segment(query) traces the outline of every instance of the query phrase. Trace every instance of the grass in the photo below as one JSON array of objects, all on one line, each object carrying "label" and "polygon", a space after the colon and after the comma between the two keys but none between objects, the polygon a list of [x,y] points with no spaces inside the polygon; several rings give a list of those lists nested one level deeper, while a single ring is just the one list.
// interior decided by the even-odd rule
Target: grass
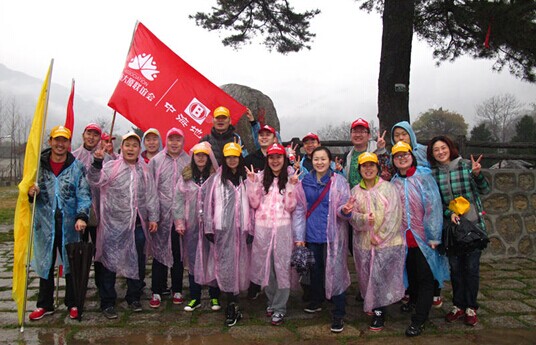
[{"label": "grass", "polygon": [[18,196],[18,188],[15,186],[11,186],[7,187],[0,187],[0,224],[13,224],[14,214]]}]

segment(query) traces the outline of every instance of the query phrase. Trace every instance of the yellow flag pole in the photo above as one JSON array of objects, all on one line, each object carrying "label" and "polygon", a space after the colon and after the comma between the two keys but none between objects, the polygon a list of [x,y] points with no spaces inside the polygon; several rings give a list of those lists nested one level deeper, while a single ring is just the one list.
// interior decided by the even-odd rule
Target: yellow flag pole
[{"label": "yellow flag pole", "polygon": [[[24,332],[24,323],[26,311],[27,297],[28,284],[29,278],[29,273],[31,260],[31,256],[33,244],[33,229],[35,214],[35,204],[36,194],[34,194],[32,205],[32,213],[31,217],[29,234],[28,239],[26,267],[26,280],[24,289],[23,310],[23,315],[20,330],[21,333]],[[49,99],[50,89],[54,59],[51,59],[49,70],[49,77],[48,81],[46,97],[46,101],[44,107],[44,115],[43,124],[41,130],[41,140],[39,144],[39,148],[38,152],[40,153],[42,148],[42,139],[44,136],[47,115],[48,109],[48,103]],[[38,155],[37,162],[37,167],[35,183],[39,180],[40,162],[40,155]]]}]

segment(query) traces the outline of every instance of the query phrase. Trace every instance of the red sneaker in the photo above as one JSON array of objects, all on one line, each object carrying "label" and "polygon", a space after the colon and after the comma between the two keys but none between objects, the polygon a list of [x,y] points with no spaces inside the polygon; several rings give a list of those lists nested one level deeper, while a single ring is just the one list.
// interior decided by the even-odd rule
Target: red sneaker
[{"label": "red sneaker", "polygon": [[464,323],[467,325],[471,326],[475,326],[478,322],[479,321],[475,310],[471,308],[467,308],[465,312],[465,316]]},{"label": "red sneaker", "polygon": [[33,311],[33,312],[29,314],[29,319],[32,321],[40,320],[42,318],[47,315],[50,315],[54,313],[54,310],[48,311],[46,309],[42,308],[38,308]]},{"label": "red sneaker", "polygon": [[150,307],[153,308],[159,308],[161,303],[161,296],[158,294],[152,294],[152,297],[149,303]]},{"label": "red sneaker", "polygon": [[459,319],[465,315],[465,312],[461,309],[456,306],[453,306],[452,310],[445,316],[446,321],[449,322],[453,322]]},{"label": "red sneaker", "polygon": [[79,314],[78,311],[77,307],[72,307],[71,309],[70,307],[69,315],[70,319],[77,319]]},{"label": "red sneaker", "polygon": [[173,294],[173,304],[182,304],[184,301],[184,299],[181,293],[179,292],[177,292]]},{"label": "red sneaker", "polygon": [[443,301],[441,296],[434,296],[432,306],[435,308],[441,308],[443,304]]}]

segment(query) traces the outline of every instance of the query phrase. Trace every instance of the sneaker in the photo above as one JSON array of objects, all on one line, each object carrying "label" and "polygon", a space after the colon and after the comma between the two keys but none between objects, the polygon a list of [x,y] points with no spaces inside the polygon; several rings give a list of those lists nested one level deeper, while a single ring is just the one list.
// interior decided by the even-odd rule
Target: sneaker
[{"label": "sneaker", "polygon": [[445,316],[446,321],[449,322],[453,322],[461,318],[465,315],[465,312],[461,309],[456,306],[453,306],[452,310]]},{"label": "sneaker", "polygon": [[152,297],[149,303],[149,304],[151,308],[159,308],[161,304],[161,298],[160,294],[154,294],[153,292]]},{"label": "sneaker", "polygon": [[29,314],[29,319],[32,321],[40,320],[42,318],[47,315],[50,315],[54,313],[54,310],[47,310],[43,308],[38,308],[33,311],[33,312]]},{"label": "sneaker", "polygon": [[216,298],[212,298],[210,301],[210,306],[212,311],[219,311],[221,309],[221,305],[219,304],[219,300]]},{"label": "sneaker", "polygon": [[402,303],[405,304],[409,303],[410,299],[410,296],[406,294],[401,300]]},{"label": "sneaker", "polygon": [[344,323],[342,318],[333,318],[333,321],[331,325],[331,332],[335,333],[339,333],[343,331],[344,327]]},{"label": "sneaker", "polygon": [[268,317],[272,317],[274,313],[274,309],[270,307],[267,307],[266,310],[266,316]]},{"label": "sneaker", "polygon": [[140,301],[133,301],[130,305],[129,303],[129,308],[134,312],[141,312],[143,309],[141,304]]},{"label": "sneaker", "polygon": [[251,283],[249,288],[248,289],[247,299],[254,300],[258,298],[260,294],[260,286],[253,283]]},{"label": "sneaker", "polygon": [[432,306],[435,308],[441,308],[443,304],[443,301],[441,296],[434,296]]},{"label": "sneaker", "polygon": [[376,332],[383,330],[384,326],[384,313],[380,310],[376,310],[375,309],[373,318],[371,323],[369,327],[370,330]]},{"label": "sneaker", "polygon": [[173,304],[177,304],[175,305],[182,304],[184,301],[184,299],[181,293],[179,292],[175,292],[173,295]]},{"label": "sneaker", "polygon": [[70,319],[77,319],[79,315],[77,307],[71,307],[69,311],[69,315]]},{"label": "sneaker", "polygon": [[271,324],[277,326],[277,325],[281,325],[284,321],[284,314],[280,313],[275,313],[274,315],[273,313],[271,320]]},{"label": "sneaker", "polygon": [[107,319],[117,319],[118,317],[118,315],[116,311],[114,306],[111,306],[103,310],[102,311],[104,315]]},{"label": "sneaker", "polygon": [[400,307],[400,311],[404,313],[411,313],[415,307],[415,305],[411,303],[407,302],[409,303],[403,304]]},{"label": "sneaker", "polygon": [[467,308],[465,312],[465,316],[464,321],[465,324],[471,326],[475,326],[478,322],[479,321],[476,313],[476,310],[472,308]]},{"label": "sneaker", "polygon": [[192,299],[184,308],[185,311],[190,312],[194,311],[196,309],[201,306],[201,305],[200,301],[196,299]]},{"label": "sneaker", "polygon": [[424,329],[424,324],[420,324],[420,325],[412,323],[406,330],[405,333],[406,336],[411,337],[420,336]]},{"label": "sneaker", "polygon": [[310,303],[305,309],[304,307],[304,311],[308,313],[314,313],[322,311],[322,308],[320,304],[314,303]]},{"label": "sneaker", "polygon": [[225,322],[228,327],[231,327],[235,325],[242,317],[241,310],[240,312],[239,306],[234,303],[230,303],[227,307],[226,314],[226,320]]}]

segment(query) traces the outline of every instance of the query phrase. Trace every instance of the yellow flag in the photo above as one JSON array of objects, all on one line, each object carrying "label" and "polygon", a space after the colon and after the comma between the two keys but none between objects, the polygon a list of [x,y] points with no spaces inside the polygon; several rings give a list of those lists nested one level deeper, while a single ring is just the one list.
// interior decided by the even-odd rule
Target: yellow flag
[{"label": "yellow flag", "polygon": [[32,214],[28,196],[28,189],[35,183],[38,169],[43,131],[46,120],[46,115],[51,76],[53,64],[52,60],[39,96],[27,143],[24,162],[23,177],[21,182],[18,186],[19,190],[19,194],[15,212],[14,225],[14,254],[13,273],[12,296],[17,305],[19,325],[23,325],[24,315],[24,310],[27,284],[27,273],[26,268],[29,246],[29,240],[31,232]]}]

